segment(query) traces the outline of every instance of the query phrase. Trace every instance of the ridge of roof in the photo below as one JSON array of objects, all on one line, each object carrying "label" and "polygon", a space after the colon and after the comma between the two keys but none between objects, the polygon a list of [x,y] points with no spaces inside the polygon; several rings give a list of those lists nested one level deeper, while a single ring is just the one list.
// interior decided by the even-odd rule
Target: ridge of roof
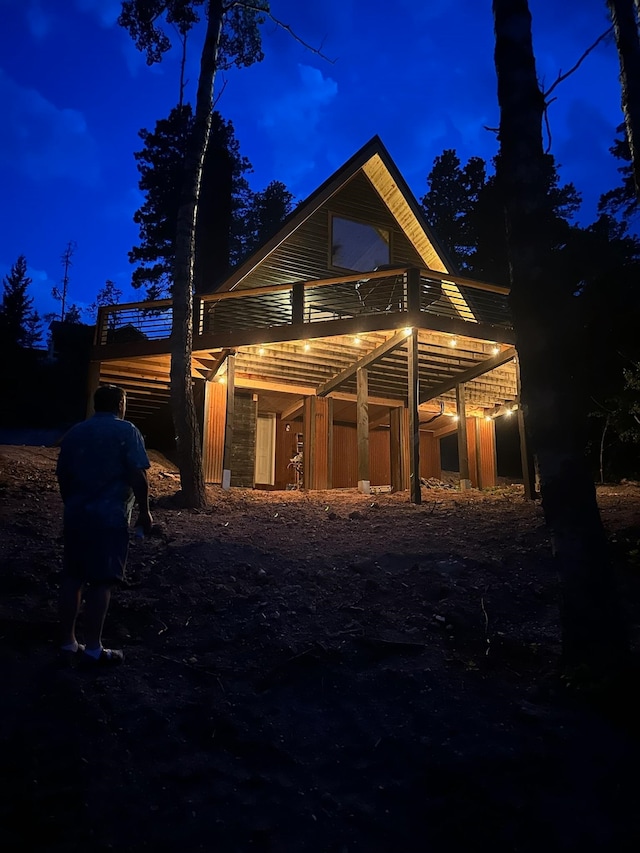
[{"label": "ridge of roof", "polygon": [[455,265],[448,256],[446,251],[427,223],[416,199],[377,133],[370,139],[291,212],[283,221],[277,232],[259,246],[243,261],[220,281],[213,292],[227,292],[232,290],[273,251],[338,191],[377,154],[395,183],[447,272],[456,273]]}]

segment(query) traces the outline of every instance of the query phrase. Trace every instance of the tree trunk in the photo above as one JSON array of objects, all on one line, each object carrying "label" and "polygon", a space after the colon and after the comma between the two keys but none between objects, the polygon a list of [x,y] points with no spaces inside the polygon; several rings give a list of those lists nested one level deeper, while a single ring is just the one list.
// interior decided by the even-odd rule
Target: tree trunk
[{"label": "tree trunk", "polygon": [[585,462],[586,398],[584,391],[584,358],[578,302],[558,280],[552,261],[552,235],[542,134],[544,100],[537,81],[531,34],[531,18],[526,0],[493,0],[496,43],[495,53],[500,111],[500,150],[495,173],[506,212],[511,280],[511,306],[521,370],[523,411],[540,474],[542,505],[552,540],[553,556],[560,580],[563,661],[570,667],[585,665],[593,672],[604,673],[626,657],[626,636],[620,620],[608,545],[597,507],[595,488]]},{"label": "tree trunk", "polygon": [[640,40],[637,16],[638,0],[607,0],[613,25],[620,66],[620,79],[622,95],[622,108],[624,113],[626,133],[631,154],[636,195],[640,200]]},{"label": "tree trunk", "polygon": [[193,332],[193,281],[197,211],[203,166],[209,139],[217,59],[224,15],[222,0],[210,0],[208,7],[207,32],[202,50],[193,131],[186,153],[183,183],[177,221],[173,284],[173,312],[171,338],[171,405],[177,445],[177,458],[184,501],[187,506],[198,508],[206,506],[206,494],[203,477],[201,436],[195,408],[191,373]]}]

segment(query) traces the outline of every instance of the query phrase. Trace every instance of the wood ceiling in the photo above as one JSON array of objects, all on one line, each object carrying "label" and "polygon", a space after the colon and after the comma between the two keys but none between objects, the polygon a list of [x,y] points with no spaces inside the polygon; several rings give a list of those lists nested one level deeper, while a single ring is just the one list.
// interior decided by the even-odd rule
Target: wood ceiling
[{"label": "wood ceiling", "polygon": [[[364,361],[368,372],[370,407],[370,416],[373,420],[383,416],[389,407],[407,404],[407,348],[402,342],[389,352],[384,352],[385,344],[394,338],[402,340],[402,332],[390,331],[247,346],[236,348],[236,387],[257,393],[260,412],[273,412],[295,418],[300,416],[303,396],[323,393],[323,387],[330,383],[329,396],[334,398],[334,419],[348,422],[355,422],[356,376],[355,367]],[[454,379],[478,372],[502,351],[507,359],[512,349],[489,342],[419,330],[419,387],[421,420],[426,421],[442,408],[447,414],[455,411]],[[128,416],[135,421],[145,420],[169,403],[170,355],[164,354],[126,359],[105,360],[100,363],[100,381],[122,385],[128,392]],[[516,372],[513,358],[505,363],[465,383],[468,413],[480,414],[514,402],[516,398]],[[216,372],[223,364],[227,351],[217,349],[194,353],[192,374],[195,378],[216,381]],[[367,364],[367,358],[379,348],[385,353],[375,361]]]}]

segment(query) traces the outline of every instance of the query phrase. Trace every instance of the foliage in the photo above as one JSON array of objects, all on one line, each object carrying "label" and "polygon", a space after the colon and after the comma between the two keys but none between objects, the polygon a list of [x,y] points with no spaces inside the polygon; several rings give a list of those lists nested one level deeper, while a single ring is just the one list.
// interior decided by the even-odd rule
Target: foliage
[{"label": "foliage", "polygon": [[2,299],[0,307],[0,337],[3,343],[3,347],[12,348],[32,348],[42,340],[41,319],[38,313],[33,307],[33,298],[26,292],[33,281],[27,274],[27,263],[25,255],[20,255],[12,266],[9,274],[4,277]]},{"label": "foliage", "polygon": [[294,197],[283,182],[273,180],[264,190],[250,194],[244,217],[234,223],[234,249],[233,260],[237,263],[246,257],[276,232],[286,217],[292,210]]},{"label": "foliage", "polygon": [[599,200],[598,211],[614,218],[620,218],[624,220],[629,220],[637,214],[638,208],[638,199],[636,193],[629,145],[626,137],[624,125],[622,124],[617,127],[617,135],[613,145],[609,150],[614,157],[623,163],[618,169],[622,179],[621,185],[603,194]]},{"label": "foliage", "polygon": [[[139,188],[147,194],[144,204],[134,215],[134,221],[139,225],[140,243],[129,252],[129,262],[140,264],[133,272],[132,283],[135,288],[147,287],[147,298],[153,299],[168,295],[171,287],[176,234],[176,226],[187,141],[193,127],[193,114],[190,105],[173,108],[168,118],[157,121],[154,132],[143,129],[139,133],[145,147],[135,154],[140,174]],[[244,227],[252,196],[245,174],[252,169],[248,159],[242,156],[231,121],[226,121],[217,111],[213,113],[208,149],[202,180],[201,201],[198,211],[196,254],[202,242],[218,243],[212,275],[216,277],[226,272],[229,264],[238,260],[244,253]]]},{"label": "foliage", "polygon": [[442,154],[436,157],[432,168],[427,178],[429,189],[420,202],[427,222],[444,242],[449,254],[460,270],[468,270],[470,258],[477,248],[478,238],[474,213],[480,194],[486,183],[486,162],[479,157],[472,157],[463,167],[455,149],[445,149]]},{"label": "foliage", "polygon": [[269,13],[269,3],[264,0],[255,0],[248,5],[240,2],[212,3],[208,0],[124,0],[118,23],[129,32],[138,50],[145,53],[147,64],[152,65],[162,60],[163,56],[171,47],[171,40],[159,24],[164,19],[168,25],[174,25],[183,36],[202,19],[198,11],[203,7],[219,6],[219,12],[223,14],[224,20],[216,58],[216,70],[226,70],[233,66],[246,67],[263,59],[259,27],[265,20],[263,13]]},{"label": "foliage", "polygon": [[[240,262],[277,228],[291,209],[293,196],[281,182],[273,181],[262,191],[252,192],[245,175],[252,170],[248,159],[241,155],[232,122],[224,119],[217,110],[213,114],[207,155],[203,171],[200,202],[198,209],[194,287],[197,292],[204,292],[232,266]],[[148,300],[167,296],[171,289],[177,218],[186,145],[193,126],[193,115],[190,105],[174,108],[167,119],[159,120],[153,132],[143,129],[140,133],[145,148],[135,154],[140,174],[139,188],[147,194],[144,204],[133,216],[140,229],[140,243],[129,252],[130,262],[139,264],[132,275],[132,285],[137,288],[146,287]]]},{"label": "foliage", "polygon": [[[450,256],[461,271],[503,285],[509,284],[509,263],[505,214],[495,175],[487,175],[487,163],[474,155],[463,167],[456,150],[447,149],[435,159],[428,177],[429,189],[420,201],[426,220],[443,241]],[[544,171],[548,202],[545,214],[552,241],[552,251],[557,257],[557,263],[561,263],[560,255],[566,251],[570,241],[571,223],[581,203],[580,195],[573,184],[560,185],[556,164],[552,155],[544,155]]]}]

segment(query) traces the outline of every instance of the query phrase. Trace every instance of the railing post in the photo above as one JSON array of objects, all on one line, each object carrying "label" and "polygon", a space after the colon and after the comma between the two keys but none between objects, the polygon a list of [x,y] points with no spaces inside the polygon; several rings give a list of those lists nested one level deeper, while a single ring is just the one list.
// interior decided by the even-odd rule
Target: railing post
[{"label": "railing post", "polygon": [[193,330],[194,336],[199,336],[203,334],[203,311],[204,303],[201,297],[197,296],[194,296],[193,313]]},{"label": "railing post", "polygon": [[296,325],[304,323],[304,313],[305,291],[303,282],[299,282],[292,285],[291,297],[292,307],[292,324]]},{"label": "railing post", "polygon": [[107,344],[106,338],[107,318],[108,306],[100,306],[98,309],[94,341],[95,345],[100,346]]},{"label": "railing post", "polygon": [[413,315],[417,318],[420,312],[420,268],[409,268],[406,273],[406,299],[407,311],[409,315]]}]

